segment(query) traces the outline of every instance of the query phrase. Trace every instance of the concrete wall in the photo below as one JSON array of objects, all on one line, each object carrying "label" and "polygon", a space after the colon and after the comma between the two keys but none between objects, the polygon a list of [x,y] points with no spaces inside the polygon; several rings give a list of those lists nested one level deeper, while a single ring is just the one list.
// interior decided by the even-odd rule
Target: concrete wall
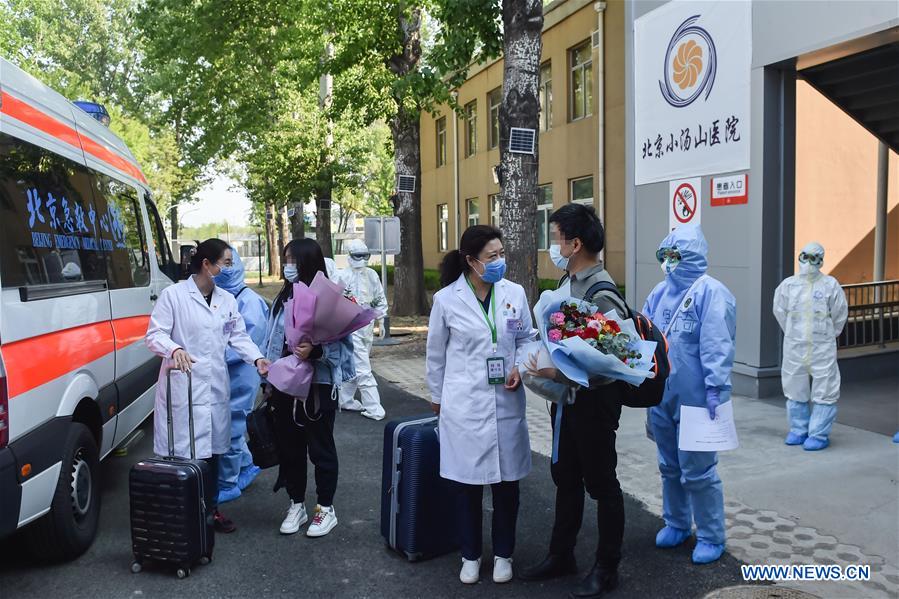
[{"label": "concrete wall", "polygon": [[[618,281],[624,279],[624,105],[624,2],[608,2],[604,17],[605,27],[604,53],[593,50],[593,115],[570,122],[569,49],[590,40],[591,32],[598,28],[598,14],[589,0],[567,0],[546,6],[541,63],[552,62],[553,127],[539,136],[539,185],[552,184],[554,208],[569,202],[569,186],[572,179],[593,176],[594,206],[599,210],[600,185],[598,158],[599,123],[599,60],[604,55],[605,87],[605,181],[607,245],[606,259],[609,270]],[[464,158],[464,121],[457,119],[459,171],[459,235],[467,224],[466,199],[478,198],[481,224],[489,222],[488,196],[499,192],[499,186],[493,183],[492,168],[499,163],[499,149],[487,150],[489,121],[488,93],[502,86],[503,63],[502,59],[473,67],[468,80],[459,89],[458,103],[463,106],[473,100],[477,101],[477,128],[478,150],[472,157]],[[421,118],[423,254],[426,268],[436,268],[443,255],[438,249],[437,224],[437,204],[449,203],[450,231],[449,249],[456,247],[454,193],[453,118],[447,106],[440,106],[436,115],[423,114]],[[447,115],[447,164],[436,168],[436,119]],[[538,271],[541,278],[556,278],[562,273],[551,264],[547,251],[539,251]]]}]

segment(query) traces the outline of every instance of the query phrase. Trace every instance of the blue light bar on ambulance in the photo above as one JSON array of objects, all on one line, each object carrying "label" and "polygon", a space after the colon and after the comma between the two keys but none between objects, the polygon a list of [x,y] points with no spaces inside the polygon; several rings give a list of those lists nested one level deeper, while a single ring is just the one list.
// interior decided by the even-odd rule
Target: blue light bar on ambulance
[{"label": "blue light bar on ambulance", "polygon": [[103,105],[97,103],[85,101],[75,101],[74,104],[96,120],[108,128],[111,120],[108,112]]}]

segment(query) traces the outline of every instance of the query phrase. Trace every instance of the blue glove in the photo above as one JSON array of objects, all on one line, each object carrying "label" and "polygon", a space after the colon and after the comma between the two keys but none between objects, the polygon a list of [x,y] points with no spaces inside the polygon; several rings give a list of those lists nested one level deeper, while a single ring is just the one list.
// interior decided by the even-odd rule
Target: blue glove
[{"label": "blue glove", "polygon": [[708,389],[706,395],[706,406],[709,412],[710,418],[714,420],[716,416],[716,410],[721,402],[720,397],[720,393],[718,389]]}]

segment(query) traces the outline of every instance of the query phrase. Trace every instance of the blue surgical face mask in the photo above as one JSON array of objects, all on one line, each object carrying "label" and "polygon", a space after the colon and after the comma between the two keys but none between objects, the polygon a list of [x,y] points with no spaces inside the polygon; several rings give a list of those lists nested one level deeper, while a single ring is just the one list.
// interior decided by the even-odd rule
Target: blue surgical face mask
[{"label": "blue surgical face mask", "polygon": [[561,246],[558,244],[552,244],[549,249],[549,255],[551,260],[557,268],[568,271],[567,270],[569,262],[569,257],[566,257],[561,254]]},{"label": "blue surgical face mask", "polygon": [[478,260],[484,267],[486,271],[482,274],[478,273],[484,282],[491,283],[497,283],[503,278],[506,268],[505,259],[501,257],[489,263],[485,263]]},{"label": "blue surgical face mask", "polygon": [[293,283],[297,281],[299,277],[299,272],[296,264],[284,264],[284,273],[285,279],[289,282]]}]

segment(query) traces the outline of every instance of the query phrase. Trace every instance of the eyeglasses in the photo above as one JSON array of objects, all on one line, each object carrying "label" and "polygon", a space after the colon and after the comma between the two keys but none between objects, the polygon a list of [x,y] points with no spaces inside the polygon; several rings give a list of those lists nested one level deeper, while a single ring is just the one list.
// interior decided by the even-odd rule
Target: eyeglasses
[{"label": "eyeglasses", "polygon": [[673,261],[681,261],[681,255],[679,251],[675,248],[660,248],[656,253],[657,262],[662,263],[666,260]]},{"label": "eyeglasses", "polygon": [[368,260],[372,254],[368,253],[352,253],[351,252],[350,257],[355,260]]},{"label": "eyeglasses", "polygon": [[823,255],[817,254],[810,254],[805,252],[801,252],[798,259],[800,263],[808,263],[814,266],[822,266],[824,257]]}]

